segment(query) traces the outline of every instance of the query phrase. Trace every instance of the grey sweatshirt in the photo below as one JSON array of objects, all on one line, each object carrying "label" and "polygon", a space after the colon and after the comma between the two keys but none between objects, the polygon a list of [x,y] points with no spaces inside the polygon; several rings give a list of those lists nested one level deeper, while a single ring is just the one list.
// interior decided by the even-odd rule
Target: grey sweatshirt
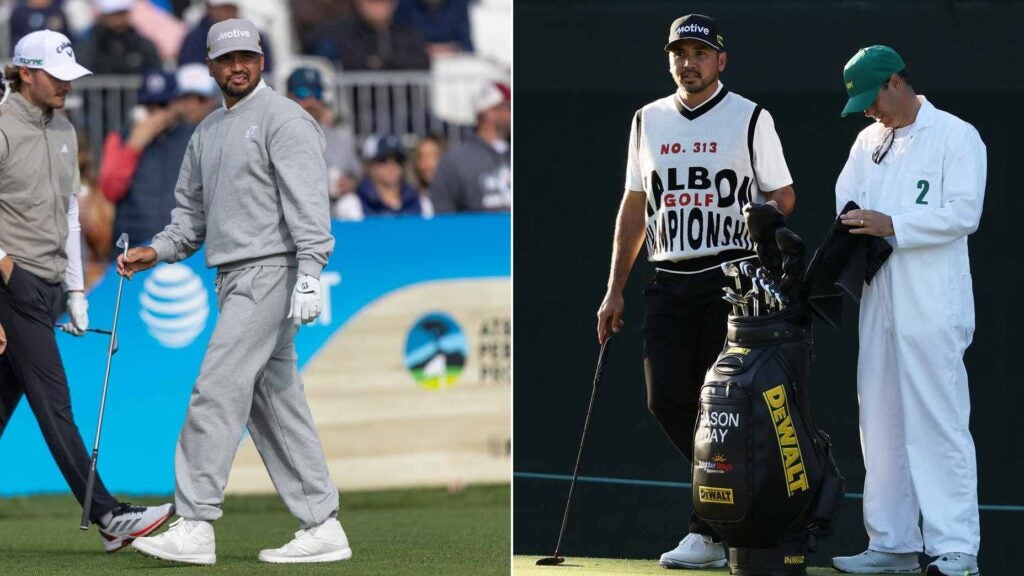
[{"label": "grey sweatshirt", "polygon": [[298,266],[299,272],[318,277],[334,247],[330,226],[327,174],[324,158],[325,138],[317,122],[297,104],[266,87],[262,82],[258,89],[229,109],[221,108],[213,112],[198,126],[187,147],[175,190],[176,205],[171,215],[171,223],[152,240],[159,261],[173,262],[188,258],[206,241],[206,266],[227,270],[258,265]]}]

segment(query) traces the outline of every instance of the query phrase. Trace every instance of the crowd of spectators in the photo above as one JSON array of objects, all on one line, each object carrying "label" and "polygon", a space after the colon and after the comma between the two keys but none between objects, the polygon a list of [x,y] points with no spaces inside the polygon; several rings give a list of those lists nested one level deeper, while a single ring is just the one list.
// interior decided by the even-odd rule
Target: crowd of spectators
[{"label": "crowd of spectators", "polygon": [[[77,4],[88,3],[93,19],[90,27],[75,26],[66,9],[74,0],[16,0],[9,22],[11,48],[25,34],[48,28],[72,37],[79,62],[98,75],[135,75],[142,80],[129,124],[106,135],[101,151],[91,150],[87,139],[79,138],[83,186],[81,213],[85,245],[92,259],[85,270],[88,281],[102,274],[103,263],[111,258],[112,230],[128,232],[131,238],[150,238],[167,224],[174,201],[174,187],[186,145],[195,127],[220,102],[220,91],[206,70],[206,36],[212,24],[240,16],[240,0],[204,0],[202,17],[187,30],[182,18],[190,0],[77,0]],[[344,221],[383,216],[425,217],[452,212],[507,211],[511,206],[511,93],[507,85],[487,82],[472,101],[476,120],[472,134],[449,147],[444,136],[433,133],[394,133],[380,130],[359,142],[350,127],[341,122],[320,69],[301,65],[290,72],[283,90],[319,123],[325,137],[332,215]],[[469,14],[470,0],[290,0],[300,53],[328,59],[339,75],[347,71],[427,70],[436,58],[473,51]],[[152,34],[153,26],[140,26],[139,8],[158,6],[181,27],[169,50],[167,37]],[[261,33],[267,73],[274,63],[270,38]]]},{"label": "crowd of spectators", "polygon": [[[290,0],[300,53],[326,57],[342,70],[427,70],[432,58],[474,50],[469,19],[470,0]],[[191,3],[186,0],[88,0],[94,21],[77,34],[68,17],[64,0],[15,0],[9,23],[10,49],[22,37],[34,31],[49,29],[64,33],[78,48],[78,58],[95,73],[132,74],[160,67],[205,62],[206,34],[214,23],[239,16],[242,0],[205,0],[202,18],[162,57],[157,45],[166,41],[159,27],[147,26],[144,31],[139,25],[156,12],[141,7],[160,6],[179,22]],[[273,70],[272,44],[264,33],[261,37],[268,73]]]}]

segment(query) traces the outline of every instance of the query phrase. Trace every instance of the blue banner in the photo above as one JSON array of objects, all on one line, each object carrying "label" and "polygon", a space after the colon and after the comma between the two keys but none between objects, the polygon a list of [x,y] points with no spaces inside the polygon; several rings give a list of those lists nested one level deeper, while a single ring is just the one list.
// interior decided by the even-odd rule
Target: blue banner
[{"label": "blue banner", "polygon": [[[174,447],[209,337],[216,320],[215,271],[206,268],[202,251],[185,262],[173,265],[163,264],[124,283],[118,330],[119,348],[113,359],[101,439],[99,470],[108,489],[115,493],[164,494],[174,491],[173,459]],[[345,323],[370,303],[395,290],[423,282],[464,278],[508,278],[511,270],[510,215],[439,216],[433,219],[371,219],[356,223],[334,222],[335,251],[321,278],[326,307],[318,323],[301,328],[296,339],[300,370]],[[22,401],[0,439],[0,461],[7,463],[0,474],[0,496],[69,491],[45,444],[27,402]],[[108,344],[106,335],[91,333],[79,339],[58,332],[58,340],[69,381],[75,418],[88,449],[93,445]],[[91,328],[111,328],[119,278],[112,268],[89,295]]]}]

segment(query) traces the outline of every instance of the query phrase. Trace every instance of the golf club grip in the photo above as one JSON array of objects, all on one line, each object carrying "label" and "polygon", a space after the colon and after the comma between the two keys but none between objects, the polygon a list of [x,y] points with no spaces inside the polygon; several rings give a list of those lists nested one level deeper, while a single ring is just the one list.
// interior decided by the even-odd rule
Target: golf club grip
[{"label": "golf club grip", "polygon": [[91,522],[89,517],[91,512],[91,506],[96,474],[96,468],[98,456],[98,451],[94,449],[91,460],[90,468],[87,480],[86,489],[83,505],[83,511],[79,528],[82,530],[88,530]]},{"label": "golf club grip", "polygon": [[606,364],[606,360],[607,356],[606,353],[608,345],[612,338],[610,334],[601,346],[593,383],[594,387],[597,387],[602,377],[603,371]]}]

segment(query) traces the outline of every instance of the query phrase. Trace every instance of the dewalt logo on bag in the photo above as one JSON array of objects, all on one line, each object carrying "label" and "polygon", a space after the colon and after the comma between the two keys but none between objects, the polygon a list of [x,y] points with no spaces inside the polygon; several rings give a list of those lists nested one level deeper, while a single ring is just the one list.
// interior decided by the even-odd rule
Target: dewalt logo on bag
[{"label": "dewalt logo on bag", "polygon": [[713,487],[699,486],[699,501],[706,503],[713,503],[730,505],[734,504],[733,495],[733,490],[729,488],[717,488]]},{"label": "dewalt logo on bag", "polygon": [[802,456],[788,404],[784,385],[780,385],[763,393],[771,414],[777,437],[783,469],[785,473],[788,496],[792,497],[794,492],[808,490],[808,484]]}]

